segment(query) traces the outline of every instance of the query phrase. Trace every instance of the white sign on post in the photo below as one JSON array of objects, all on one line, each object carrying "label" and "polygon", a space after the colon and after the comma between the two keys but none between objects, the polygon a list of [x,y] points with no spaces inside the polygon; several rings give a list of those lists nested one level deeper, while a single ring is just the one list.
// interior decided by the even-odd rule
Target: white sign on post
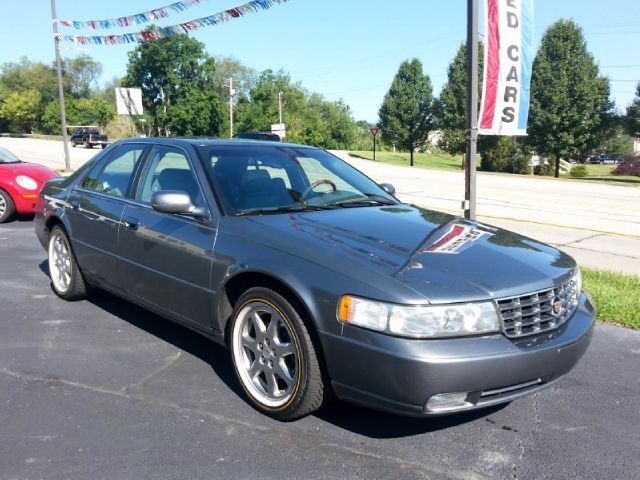
[{"label": "white sign on post", "polygon": [[116,88],[115,91],[117,111],[118,115],[143,115],[142,94],[141,89],[137,88]]},{"label": "white sign on post", "polygon": [[279,135],[281,139],[284,139],[286,135],[286,125],[283,123],[279,123],[277,124],[272,124],[271,127],[271,132],[276,134]]}]

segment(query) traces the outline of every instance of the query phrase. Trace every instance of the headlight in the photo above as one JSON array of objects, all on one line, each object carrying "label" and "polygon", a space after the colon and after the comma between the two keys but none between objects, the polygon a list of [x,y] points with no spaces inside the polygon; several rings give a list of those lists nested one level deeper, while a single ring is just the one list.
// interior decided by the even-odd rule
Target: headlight
[{"label": "headlight", "polygon": [[490,301],[459,304],[455,304],[420,306],[406,306],[373,301],[347,295],[341,298],[338,309],[338,319],[345,323],[359,326],[394,335],[417,338],[431,338],[459,336],[498,332],[500,328],[499,318],[494,303]]},{"label": "headlight", "polygon": [[16,177],[16,183],[23,188],[29,190],[37,190],[38,186],[37,182],[33,179],[30,177],[22,175],[20,175]]},{"label": "headlight", "polygon": [[577,294],[578,294],[578,298],[582,290],[582,278],[580,269],[577,267],[573,277],[572,276],[572,281],[575,282]]}]

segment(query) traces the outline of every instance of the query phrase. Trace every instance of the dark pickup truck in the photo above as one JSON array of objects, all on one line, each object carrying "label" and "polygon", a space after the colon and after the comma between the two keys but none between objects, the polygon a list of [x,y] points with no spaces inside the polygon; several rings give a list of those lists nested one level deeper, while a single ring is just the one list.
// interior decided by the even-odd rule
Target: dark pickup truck
[{"label": "dark pickup truck", "polygon": [[101,134],[97,128],[81,128],[69,138],[73,147],[82,144],[86,148],[92,148],[98,145],[105,149],[108,144],[108,139],[107,135]]}]

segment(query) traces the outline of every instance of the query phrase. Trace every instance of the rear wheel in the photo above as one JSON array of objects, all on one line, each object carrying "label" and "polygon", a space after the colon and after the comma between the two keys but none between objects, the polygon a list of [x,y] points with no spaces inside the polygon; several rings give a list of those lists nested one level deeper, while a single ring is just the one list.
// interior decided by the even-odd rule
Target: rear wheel
[{"label": "rear wheel", "polygon": [[3,190],[0,189],[0,223],[4,223],[12,219],[16,211],[14,202],[9,194]]},{"label": "rear wheel", "polygon": [[78,266],[67,235],[63,228],[59,226],[55,226],[52,230],[50,236],[48,250],[48,262],[52,289],[59,297],[70,301],[82,299],[86,297],[87,290],[86,285]]},{"label": "rear wheel", "polygon": [[279,420],[291,420],[302,417],[316,410],[322,405],[325,389],[317,354],[307,329],[301,317],[288,300],[276,292],[266,288],[257,287],[250,289],[241,296],[237,303],[232,316],[230,331],[231,355],[237,377],[250,402],[259,410]]}]

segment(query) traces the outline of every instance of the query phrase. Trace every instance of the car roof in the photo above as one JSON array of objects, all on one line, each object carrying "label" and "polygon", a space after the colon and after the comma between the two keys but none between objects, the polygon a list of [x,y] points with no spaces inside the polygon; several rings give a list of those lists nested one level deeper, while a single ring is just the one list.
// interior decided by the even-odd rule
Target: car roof
[{"label": "car roof", "polygon": [[280,142],[276,142],[267,140],[243,139],[237,138],[228,139],[212,138],[182,137],[134,137],[121,140],[117,143],[150,143],[176,145],[209,146],[253,146],[296,148],[302,148],[319,149],[316,147],[300,144]]}]

